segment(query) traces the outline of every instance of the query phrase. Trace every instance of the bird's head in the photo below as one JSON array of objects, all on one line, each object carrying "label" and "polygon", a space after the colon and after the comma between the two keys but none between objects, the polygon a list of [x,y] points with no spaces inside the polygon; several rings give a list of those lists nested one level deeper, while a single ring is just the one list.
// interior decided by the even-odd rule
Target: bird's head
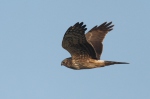
[{"label": "bird's head", "polygon": [[67,59],[65,59],[61,62],[61,66],[66,66],[67,63]]},{"label": "bird's head", "polygon": [[71,65],[71,58],[67,58],[65,59],[61,62],[61,66],[64,65],[62,66],[67,66]]}]

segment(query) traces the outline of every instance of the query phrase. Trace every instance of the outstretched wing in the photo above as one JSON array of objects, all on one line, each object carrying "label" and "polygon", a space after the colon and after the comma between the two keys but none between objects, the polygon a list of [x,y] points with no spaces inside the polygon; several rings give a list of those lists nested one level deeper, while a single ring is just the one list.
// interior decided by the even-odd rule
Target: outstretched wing
[{"label": "outstretched wing", "polygon": [[104,39],[106,34],[110,31],[113,29],[111,28],[115,25],[110,25],[113,23],[111,22],[107,23],[107,22],[104,23],[99,26],[96,26],[91,29],[86,35],[86,37],[87,41],[91,44],[96,52],[96,55],[97,59],[101,59],[100,58],[103,48],[103,43],[102,45],[103,39]]},{"label": "outstretched wing", "polygon": [[62,43],[62,47],[68,51],[71,55],[73,59],[82,58],[91,58],[96,59],[96,54],[93,47],[87,42],[86,38],[84,32],[85,34],[86,27],[85,29],[86,25],[83,25],[83,22],[79,23],[79,22],[77,23],[73,26],[69,27],[64,36]]}]

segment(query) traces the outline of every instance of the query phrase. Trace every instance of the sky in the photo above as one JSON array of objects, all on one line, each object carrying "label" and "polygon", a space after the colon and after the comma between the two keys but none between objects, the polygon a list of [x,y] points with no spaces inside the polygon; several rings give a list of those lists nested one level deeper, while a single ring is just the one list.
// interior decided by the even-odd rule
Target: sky
[{"label": "sky", "polygon": [[[150,31],[149,27],[150,19],[150,0],[74,0],[0,0],[0,99],[150,99],[150,65],[149,63],[150,59],[149,55],[150,47],[149,45],[150,41]],[[110,22],[111,20],[115,26],[113,30],[107,34],[103,43],[104,47],[101,59],[104,60],[119,61],[128,62],[131,64],[123,65],[114,65],[101,68],[86,70],[73,70],[60,65],[62,60],[71,56],[61,45],[63,36],[68,28],[78,22],[84,22],[87,26],[87,32],[96,25],[100,25],[104,22]]]}]

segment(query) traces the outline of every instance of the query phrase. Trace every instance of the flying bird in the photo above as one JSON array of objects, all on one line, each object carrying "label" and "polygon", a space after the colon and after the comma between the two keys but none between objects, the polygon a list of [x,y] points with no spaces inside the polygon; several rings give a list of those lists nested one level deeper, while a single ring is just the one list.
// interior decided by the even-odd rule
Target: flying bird
[{"label": "flying bird", "polygon": [[100,60],[100,57],[102,53],[103,48],[103,44],[102,43],[107,33],[112,30],[114,25],[112,25],[112,22],[106,23],[108,22],[105,22],[102,24],[98,26],[93,27],[90,31],[85,34],[85,32],[87,28],[86,27],[85,29],[86,25],[83,25],[83,22],[79,23],[78,21],[75,25],[69,27],[65,34],[64,35],[62,43],[62,47],[68,51],[71,55],[71,57],[64,59],[61,63],[61,65],[65,66],[69,68],[77,70],[84,69],[90,69],[95,68],[102,67],[110,65],[119,64],[130,64],[126,62],[124,62],[108,61],[104,60]]}]

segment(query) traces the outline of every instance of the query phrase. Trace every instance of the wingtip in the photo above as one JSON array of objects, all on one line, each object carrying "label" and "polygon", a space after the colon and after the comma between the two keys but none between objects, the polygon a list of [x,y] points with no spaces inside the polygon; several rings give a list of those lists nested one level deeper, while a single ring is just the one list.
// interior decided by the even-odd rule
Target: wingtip
[{"label": "wingtip", "polygon": [[79,24],[79,22],[78,22],[74,24],[74,26],[78,26]]},{"label": "wingtip", "polygon": [[85,25],[81,26],[84,28],[87,26]]},{"label": "wingtip", "polygon": [[81,25],[85,26],[87,25],[82,25],[85,23],[81,22],[78,22],[73,25],[75,26],[83,26]]},{"label": "wingtip", "polygon": [[107,24],[112,24],[112,21],[111,21]]},{"label": "wingtip", "polygon": [[104,25],[108,24],[106,23],[108,22],[105,22],[101,24],[101,26]]},{"label": "wingtip", "polygon": [[105,24],[105,26],[110,26],[111,25],[112,27],[111,23],[112,25],[112,22],[107,22],[109,23]]},{"label": "wingtip", "polygon": [[82,23],[78,23],[81,25],[83,25],[83,22],[80,22]]}]

